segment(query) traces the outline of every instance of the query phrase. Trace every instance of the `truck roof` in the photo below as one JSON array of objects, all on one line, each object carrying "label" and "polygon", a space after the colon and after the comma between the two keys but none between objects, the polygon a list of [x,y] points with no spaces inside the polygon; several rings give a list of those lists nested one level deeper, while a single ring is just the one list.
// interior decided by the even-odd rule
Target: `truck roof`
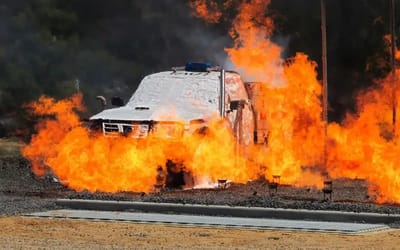
[{"label": "truck roof", "polygon": [[[186,122],[197,119],[206,119],[218,114],[220,79],[220,71],[201,72],[179,71],[165,71],[146,76],[141,82],[135,92],[126,105],[122,107],[105,110],[91,117],[90,119],[117,120],[138,121],[154,120],[157,121],[182,121]],[[226,72],[226,78],[233,77],[237,73]]]}]

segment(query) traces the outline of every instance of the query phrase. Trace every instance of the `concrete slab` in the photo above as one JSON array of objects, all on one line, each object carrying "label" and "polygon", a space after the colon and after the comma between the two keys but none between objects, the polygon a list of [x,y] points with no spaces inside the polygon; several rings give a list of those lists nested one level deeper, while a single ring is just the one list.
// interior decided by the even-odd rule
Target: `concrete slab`
[{"label": "concrete slab", "polygon": [[386,229],[390,228],[383,224],[350,223],[342,222],[313,221],[299,220],[274,219],[258,218],[225,217],[211,216],[189,215],[164,214],[156,213],[126,212],[104,211],[82,210],[72,210],[64,209],[28,214],[28,216],[39,217],[62,218],[83,219],[121,221],[128,221],[146,223],[163,223],[184,225],[207,226],[232,227],[246,228],[265,229],[297,230],[308,231],[328,232],[347,233],[359,233]]},{"label": "concrete slab", "polygon": [[400,220],[400,214],[388,214],[366,213],[346,212],[338,211],[294,209],[268,208],[256,207],[241,207],[217,205],[205,205],[187,204],[165,203],[139,202],[121,201],[87,200],[75,199],[57,199],[56,204],[65,208],[71,209],[90,210],[109,211],[132,212],[160,213],[197,215],[220,216],[260,218],[298,220],[306,220],[340,222],[355,222],[377,224],[389,224]]}]

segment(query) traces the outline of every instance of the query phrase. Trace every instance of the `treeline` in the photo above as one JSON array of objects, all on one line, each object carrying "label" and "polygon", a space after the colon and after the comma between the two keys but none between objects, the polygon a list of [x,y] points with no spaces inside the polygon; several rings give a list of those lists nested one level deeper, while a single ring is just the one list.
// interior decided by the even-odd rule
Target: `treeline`
[{"label": "treeline", "polygon": [[[181,65],[190,60],[204,60],[223,64],[226,59],[223,48],[232,45],[228,35],[229,25],[229,17],[234,15],[234,9],[221,24],[207,25],[191,15],[187,0],[120,0],[116,1],[102,0],[4,0],[0,2],[0,131],[12,117],[23,117],[21,105],[36,99],[41,95],[48,95],[59,99],[72,95],[78,89],[84,93],[84,100],[88,110],[86,116],[100,110],[100,105],[95,101],[95,96],[102,95],[109,97],[116,95],[128,98],[144,75],[174,66]],[[388,64],[388,55],[383,38],[384,34],[389,33],[388,0],[369,1],[365,0],[346,1],[342,0],[327,0],[328,38],[328,51],[331,115],[332,119],[339,119],[345,110],[351,108],[354,90],[371,85],[372,79],[384,75],[390,68]],[[296,51],[306,52],[315,61],[320,62],[320,11],[319,0],[273,0],[268,14],[273,16],[276,23],[276,30],[273,39],[285,47],[284,57],[292,56]]]},{"label": "treeline", "polygon": [[[101,94],[107,97],[118,95],[128,98],[144,75],[160,70],[183,64],[186,60],[205,59],[205,55],[217,50],[223,51],[223,44],[213,44],[212,37],[222,37],[218,31],[207,31],[202,22],[189,14],[189,9],[185,1],[168,0],[164,1],[143,1],[121,0],[117,1],[99,0],[6,0],[0,2],[0,116],[19,110],[22,104],[36,99],[41,95],[47,95],[57,98],[62,98],[72,95],[77,89],[77,82],[85,97],[86,104],[92,112],[98,108],[94,96]],[[202,34],[202,29],[208,34],[208,38]]]}]

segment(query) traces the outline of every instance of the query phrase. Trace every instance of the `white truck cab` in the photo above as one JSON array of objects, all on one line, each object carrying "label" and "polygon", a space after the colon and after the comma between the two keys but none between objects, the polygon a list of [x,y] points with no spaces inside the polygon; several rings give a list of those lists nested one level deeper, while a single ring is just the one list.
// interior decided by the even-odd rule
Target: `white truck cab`
[{"label": "white truck cab", "polygon": [[186,133],[192,133],[201,127],[207,126],[207,122],[216,117],[226,120],[233,131],[239,143],[247,145],[254,141],[254,116],[250,101],[244,84],[239,74],[232,71],[226,71],[207,63],[188,63],[183,67],[178,67],[171,70],[148,75],[140,83],[136,91],[125,105],[118,107],[104,110],[90,118],[91,124],[96,124],[106,136],[124,135],[134,138],[145,138],[151,133],[156,133],[161,129],[170,131],[162,136],[168,137],[178,137]]}]

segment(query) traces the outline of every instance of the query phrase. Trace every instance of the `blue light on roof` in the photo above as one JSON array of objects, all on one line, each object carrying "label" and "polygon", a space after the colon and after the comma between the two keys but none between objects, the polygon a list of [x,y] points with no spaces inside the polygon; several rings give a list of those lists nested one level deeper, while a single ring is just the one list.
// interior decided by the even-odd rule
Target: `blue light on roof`
[{"label": "blue light on roof", "polygon": [[185,69],[186,71],[201,72],[207,72],[209,68],[213,67],[214,66],[210,63],[206,63],[192,62],[188,62],[187,64],[186,62]]}]

